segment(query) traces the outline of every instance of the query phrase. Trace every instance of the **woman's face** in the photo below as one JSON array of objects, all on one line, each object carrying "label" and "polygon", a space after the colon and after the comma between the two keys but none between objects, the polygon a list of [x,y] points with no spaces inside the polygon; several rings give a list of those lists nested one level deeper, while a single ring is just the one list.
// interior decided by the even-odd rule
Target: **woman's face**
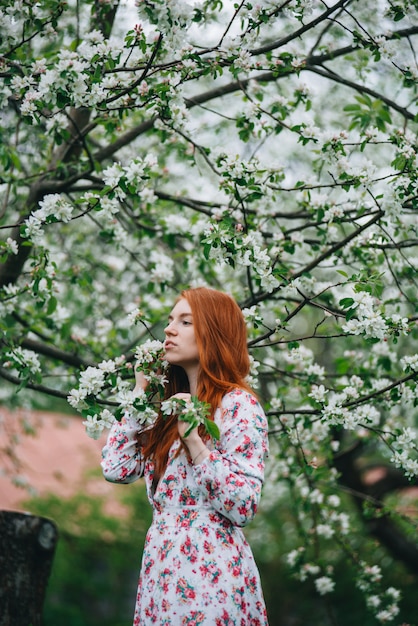
[{"label": "woman's face", "polygon": [[166,336],[164,344],[166,360],[171,364],[180,366],[187,372],[199,366],[199,355],[195,337],[195,332],[192,314],[190,306],[186,299],[182,298],[176,304],[172,310],[169,317],[169,322],[164,331]]}]

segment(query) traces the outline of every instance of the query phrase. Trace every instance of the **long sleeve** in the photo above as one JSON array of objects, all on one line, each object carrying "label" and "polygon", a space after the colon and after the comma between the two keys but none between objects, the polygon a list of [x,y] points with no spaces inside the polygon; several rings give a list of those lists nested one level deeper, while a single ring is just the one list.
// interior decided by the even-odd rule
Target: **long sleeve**
[{"label": "long sleeve", "polygon": [[126,413],[120,422],[115,422],[112,426],[108,435],[107,442],[102,451],[102,458],[101,465],[105,479],[110,482],[119,483],[129,483],[133,482],[143,475],[144,467],[144,463],[140,453],[137,438],[139,428],[136,420]]},{"label": "long sleeve", "polygon": [[222,402],[220,418],[216,420],[221,429],[221,438],[216,447],[205,460],[194,468],[194,478],[214,509],[230,520],[235,526],[244,526],[252,520],[258,508],[264,476],[265,459],[268,453],[268,431],[267,420],[263,410],[255,398],[249,393],[239,390],[226,394]]}]

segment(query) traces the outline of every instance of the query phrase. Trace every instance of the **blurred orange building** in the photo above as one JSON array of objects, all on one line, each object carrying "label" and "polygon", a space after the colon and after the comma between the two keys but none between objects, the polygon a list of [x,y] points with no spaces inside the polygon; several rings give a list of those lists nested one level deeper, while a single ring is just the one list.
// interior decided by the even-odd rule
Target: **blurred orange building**
[{"label": "blurred orange building", "polygon": [[[116,485],[106,483],[99,471],[100,467],[101,450],[106,440],[105,434],[97,441],[87,437],[80,416],[24,410],[12,411],[0,406],[0,509],[9,510],[26,511],[24,502],[33,495],[41,496],[51,493],[64,497],[68,497],[78,492],[107,495],[111,496]],[[109,505],[116,500],[109,496]]]}]

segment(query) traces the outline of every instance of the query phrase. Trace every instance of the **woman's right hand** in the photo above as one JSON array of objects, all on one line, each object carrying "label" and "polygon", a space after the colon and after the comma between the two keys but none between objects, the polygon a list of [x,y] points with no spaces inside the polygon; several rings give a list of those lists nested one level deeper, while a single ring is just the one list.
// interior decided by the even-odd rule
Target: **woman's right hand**
[{"label": "woman's right hand", "polygon": [[135,382],[134,393],[138,393],[139,394],[140,392],[145,390],[148,385],[148,382],[145,377],[143,372],[141,370],[137,369],[138,363],[135,363],[134,369],[135,377]]}]

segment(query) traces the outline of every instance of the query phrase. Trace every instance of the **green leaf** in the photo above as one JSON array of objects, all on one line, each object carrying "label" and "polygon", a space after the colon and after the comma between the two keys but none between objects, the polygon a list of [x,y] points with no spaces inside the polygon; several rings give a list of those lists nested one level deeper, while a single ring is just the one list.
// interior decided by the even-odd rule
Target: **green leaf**
[{"label": "green leaf", "polygon": [[57,306],[57,299],[53,296],[49,299],[48,304],[47,311],[47,315],[50,315],[56,310]]},{"label": "green leaf", "polygon": [[347,308],[351,307],[354,303],[354,300],[351,298],[344,298],[340,300],[339,303],[343,308]]},{"label": "green leaf", "polygon": [[205,418],[204,423],[206,429],[209,435],[215,439],[218,440],[220,439],[220,432],[219,428],[215,422],[207,418]]}]

